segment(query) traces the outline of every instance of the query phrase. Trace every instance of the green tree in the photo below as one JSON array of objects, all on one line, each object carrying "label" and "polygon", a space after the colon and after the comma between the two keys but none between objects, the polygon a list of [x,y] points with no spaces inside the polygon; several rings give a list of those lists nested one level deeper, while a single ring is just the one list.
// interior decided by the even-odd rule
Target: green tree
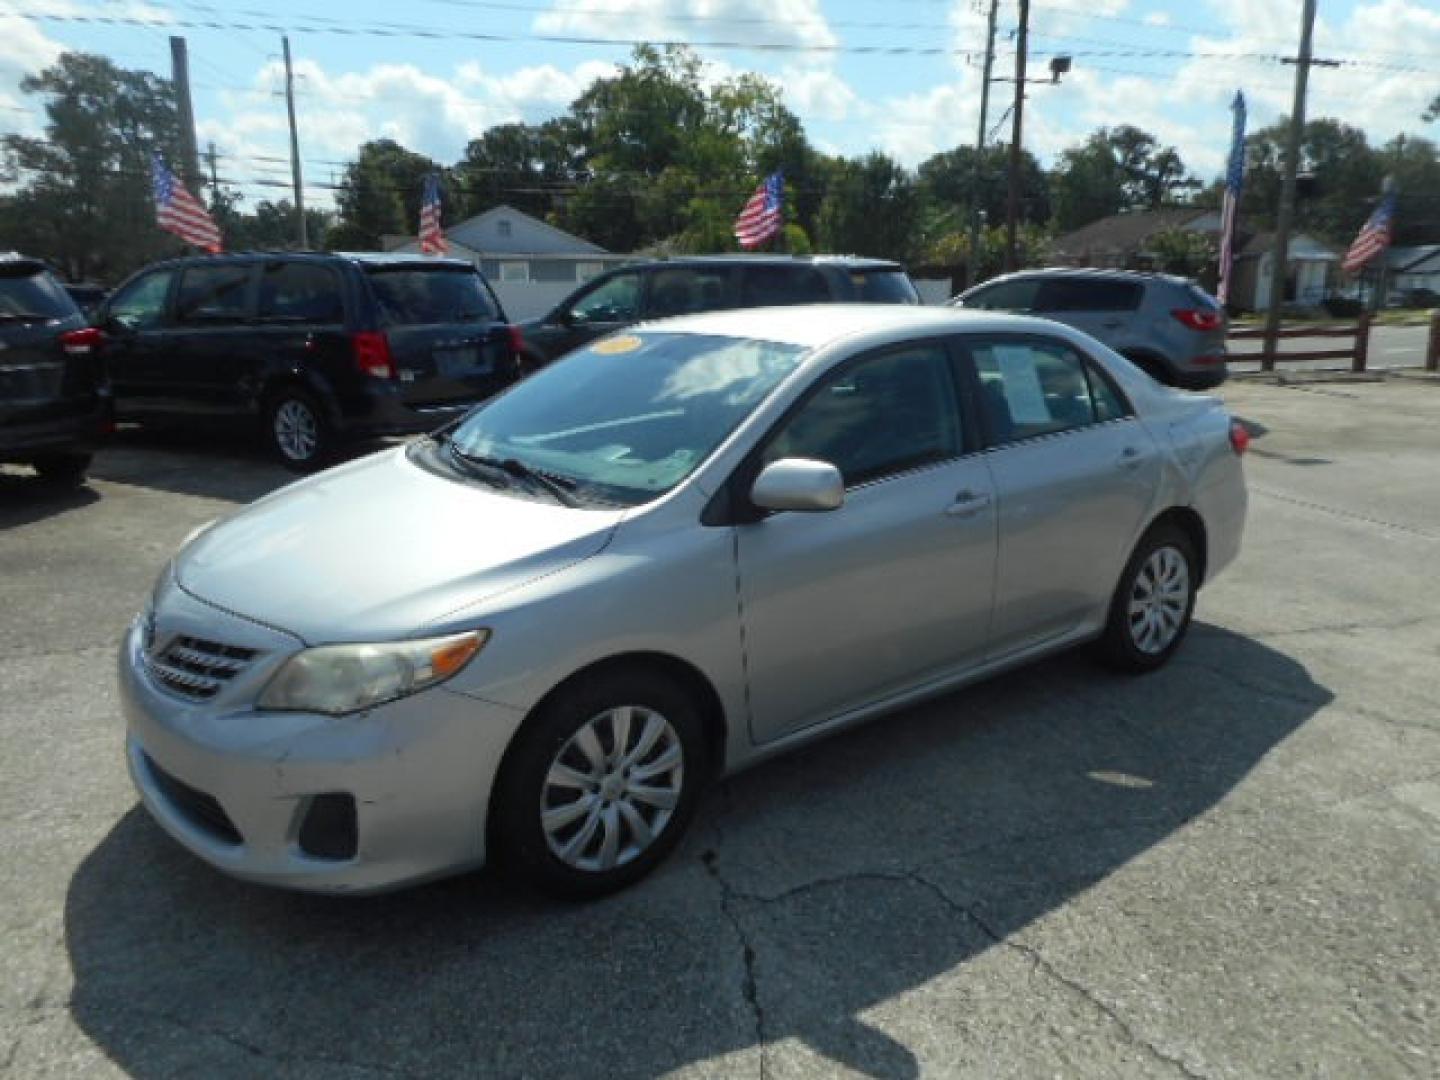
[{"label": "green tree", "polygon": [[[980,157],[980,168],[977,175],[976,162],[977,152],[973,146],[962,146],[933,156],[918,166],[917,177],[921,195],[928,203],[948,208],[958,208],[962,219],[968,222],[969,209],[977,203],[990,224],[1004,222],[1008,207],[1009,153],[1007,147],[987,146]],[[1023,223],[1044,224],[1051,218],[1049,182],[1037,159],[1027,151],[1022,151],[1020,178],[1020,218]]]},{"label": "green tree", "polygon": [[[440,169],[432,159],[408,150],[389,138],[367,142],[361,147],[356,159],[347,166],[336,197],[340,221],[326,236],[326,246],[333,250],[378,250],[385,235],[413,235],[417,230],[425,176]],[[446,199],[452,206],[454,199]]]},{"label": "green tree", "polygon": [[1154,136],[1129,124],[1113,128],[1101,128],[1091,134],[1082,145],[1062,151],[1052,178],[1056,228],[1068,232],[1124,209],[1156,209],[1176,200],[1182,191],[1195,185],[1175,148],[1161,146]]},{"label": "green tree", "polygon": [[457,216],[470,216],[504,203],[542,218],[553,211],[565,189],[587,176],[586,153],[578,124],[567,116],[537,125],[510,123],[494,126],[469,143],[462,158],[452,171],[453,184],[463,208]]},{"label": "green tree", "polygon": [[151,181],[151,156],[158,151],[173,170],[181,171],[178,113],[171,83],[146,72],[122,69],[103,57],[67,51],[50,67],[21,81],[23,93],[47,96],[45,138],[5,135],[2,146],[6,170],[20,185],[5,203],[6,244],[47,259],[72,279],[116,280],[144,263],[185,249],[181,241],[156,227]]},{"label": "green tree", "polygon": [[[244,196],[230,188],[222,188],[212,195],[210,207],[212,216],[220,227],[230,250],[290,250],[298,247],[298,238],[293,204],[287,199],[258,201],[253,212],[247,213],[242,207]],[[307,238],[312,247],[323,247],[333,216],[325,211],[309,208],[306,212]]]},{"label": "green tree", "polygon": [[[1302,134],[1300,160],[1301,177],[1297,194],[1296,227],[1336,243],[1348,243],[1368,215],[1378,193],[1386,170],[1380,156],[1370,147],[1363,131],[1334,119],[1320,118],[1306,122]],[[1280,199],[1283,160],[1290,122],[1284,117],[1272,125],[1254,132],[1247,142],[1247,172],[1241,210],[1244,226],[1272,228]]]},{"label": "green tree", "polygon": [[1147,253],[1153,256],[1158,270],[1193,278],[1198,278],[1210,276],[1217,258],[1217,248],[1211,237],[1203,233],[1184,229],[1170,229],[1154,234],[1146,243]]},{"label": "green tree", "polygon": [[1434,242],[1440,236],[1440,163],[1440,149],[1430,140],[1400,135],[1385,145],[1378,154],[1384,173],[1394,178],[1398,192],[1395,219],[1395,244],[1406,245]]},{"label": "green tree", "polygon": [[911,256],[920,216],[920,202],[915,181],[901,165],[882,153],[873,152],[862,159],[835,161],[819,215],[819,232],[823,249],[834,252],[905,260]]}]

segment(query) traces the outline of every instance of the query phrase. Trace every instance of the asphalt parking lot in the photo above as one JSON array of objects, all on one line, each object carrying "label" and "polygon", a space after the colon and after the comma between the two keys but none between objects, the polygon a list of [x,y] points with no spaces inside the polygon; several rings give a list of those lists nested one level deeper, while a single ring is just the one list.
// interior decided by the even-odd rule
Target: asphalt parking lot
[{"label": "asphalt parking lot", "polygon": [[1174,665],[1152,677],[1122,680],[1069,655],[873,724],[727,781],[709,798],[693,835],[657,875],[627,893],[583,907],[541,901],[483,873],[372,900],[331,900],[262,890],[222,878],[177,847],[139,811],[125,775],[112,669],[116,642],[164,559],[189,530],[288,479],[243,444],[122,433],[81,493],[49,496],[18,471],[0,472],[0,887],[6,977],[0,983],[0,1073],[17,1077],[732,1076],[1434,1077],[1440,1070],[1440,441],[1440,382],[1394,377],[1381,382],[1230,383],[1223,392],[1253,430],[1250,524],[1242,560],[1202,594],[1193,635]]}]

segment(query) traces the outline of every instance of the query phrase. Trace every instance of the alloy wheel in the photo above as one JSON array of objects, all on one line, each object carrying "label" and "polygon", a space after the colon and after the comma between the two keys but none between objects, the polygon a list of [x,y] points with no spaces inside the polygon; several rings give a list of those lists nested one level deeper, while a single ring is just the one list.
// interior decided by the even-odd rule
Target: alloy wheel
[{"label": "alloy wheel", "polygon": [[1190,604],[1190,575],[1187,561],[1183,553],[1174,546],[1165,545],[1155,549],[1145,561],[1136,576],[1129,599],[1128,622],[1132,642],[1141,652],[1153,656],[1162,653],[1173,643],[1183,628]]},{"label": "alloy wheel", "polygon": [[631,862],[652,845],[668,825],[681,798],[684,782],[684,752],[678,732],[660,712],[644,706],[630,705],[611,707],[589,719],[569,738],[552,761],[542,786],[539,810],[542,828],[551,853],[568,867],[589,872],[608,871]]},{"label": "alloy wheel", "polygon": [[274,412],[273,427],[276,442],[283,454],[292,461],[301,462],[307,461],[315,455],[319,444],[319,425],[313,412],[306,404],[297,400],[291,399],[283,402]]}]

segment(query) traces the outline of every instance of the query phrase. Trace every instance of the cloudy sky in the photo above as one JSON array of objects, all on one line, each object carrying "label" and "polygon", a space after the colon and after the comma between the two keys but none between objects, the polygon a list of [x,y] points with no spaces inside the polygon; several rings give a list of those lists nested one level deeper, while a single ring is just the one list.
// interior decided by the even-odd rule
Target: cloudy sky
[{"label": "cloudy sky", "polygon": [[[489,124],[518,119],[537,121],[559,113],[595,77],[614,69],[636,40],[693,42],[715,76],[753,70],[777,80],[816,144],[835,153],[883,149],[909,164],[975,138],[987,0],[412,0],[287,0],[0,0],[0,130],[40,132],[39,102],[18,92],[19,80],[70,47],[104,53],[122,65],[169,74],[169,34],[188,38],[200,143],[215,142],[222,176],[242,185],[252,198],[281,196],[288,174],[279,33],[288,29],[296,62],[300,129],[309,201],[328,204],[331,185],[360,141],[385,135],[448,163]],[[1228,101],[1242,87],[1251,103],[1251,125],[1268,124],[1290,107],[1293,70],[1279,61],[1296,50],[1301,0],[1036,0],[1032,3],[1031,74],[1043,74],[1053,55],[1072,55],[1073,69],[1060,85],[1032,87],[1026,113],[1025,144],[1045,161],[1101,124],[1135,123],[1179,148],[1186,163],[1206,178],[1220,171],[1229,131]],[[1440,5],[1433,0],[1321,0],[1316,53],[1344,63],[1314,72],[1309,111],[1363,127],[1377,144],[1401,132],[1440,139],[1440,124],[1422,124],[1419,113],[1440,90]],[[1017,0],[1001,0],[996,73],[1012,73]],[[990,117],[999,122],[1010,88],[1001,84]]]}]

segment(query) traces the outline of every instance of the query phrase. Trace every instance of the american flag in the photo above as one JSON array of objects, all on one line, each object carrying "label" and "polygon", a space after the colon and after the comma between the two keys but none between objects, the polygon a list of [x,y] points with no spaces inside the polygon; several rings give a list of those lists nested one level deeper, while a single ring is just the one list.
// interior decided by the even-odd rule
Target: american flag
[{"label": "american flag", "polygon": [[1225,180],[1225,191],[1222,209],[1222,222],[1217,297],[1222,305],[1229,302],[1239,204],[1243,182],[1245,158],[1246,103],[1242,93],[1237,91],[1231,107],[1234,114],[1231,145]]},{"label": "american flag", "polygon": [[1392,191],[1385,194],[1376,208],[1365,222],[1342,261],[1343,271],[1353,273],[1364,267],[1388,248],[1392,238],[1396,197]]},{"label": "american flag", "polygon": [[777,171],[758,187],[743,208],[735,223],[734,234],[743,248],[752,249],[760,245],[780,231],[783,223],[783,179],[781,173]]},{"label": "american flag", "polygon": [[441,200],[438,174],[431,173],[425,178],[419,223],[419,243],[421,253],[429,255],[445,255],[448,251],[448,243],[441,226]]},{"label": "american flag", "polygon": [[204,207],[165,165],[160,155],[156,153],[153,158],[153,190],[158,226],[190,244],[216,254],[222,250],[220,230]]}]

